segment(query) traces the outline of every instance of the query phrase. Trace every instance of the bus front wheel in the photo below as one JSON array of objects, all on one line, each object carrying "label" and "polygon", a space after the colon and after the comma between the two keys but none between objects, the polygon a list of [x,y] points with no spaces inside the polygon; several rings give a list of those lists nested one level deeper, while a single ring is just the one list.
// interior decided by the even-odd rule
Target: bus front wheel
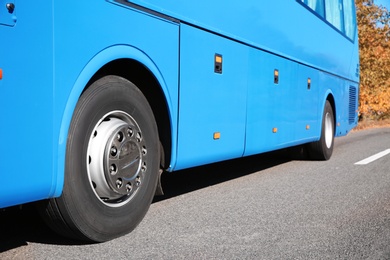
[{"label": "bus front wheel", "polygon": [[334,115],[332,107],[329,101],[327,99],[325,106],[322,118],[322,122],[321,135],[320,140],[312,143],[308,144],[308,150],[310,158],[317,160],[329,160],[333,152],[334,142],[334,131],[335,127],[334,120]]},{"label": "bus front wheel", "polygon": [[74,113],[69,131],[67,143],[64,187],[61,197],[46,201],[44,215],[46,221],[54,231],[71,238],[96,242],[103,242],[128,233],[134,229],[146,214],[155,193],[158,178],[159,162],[159,144],[157,126],[151,109],[146,99],[138,88],[128,80],[117,76],[106,76],[93,83],[81,96]]}]

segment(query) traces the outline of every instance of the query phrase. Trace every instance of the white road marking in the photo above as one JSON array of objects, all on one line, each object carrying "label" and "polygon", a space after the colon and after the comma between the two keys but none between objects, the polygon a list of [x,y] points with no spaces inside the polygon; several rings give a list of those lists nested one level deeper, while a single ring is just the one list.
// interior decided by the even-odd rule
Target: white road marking
[{"label": "white road marking", "polygon": [[365,165],[370,163],[378,159],[387,155],[388,154],[390,154],[390,149],[386,149],[388,150],[385,150],[376,154],[365,159],[355,163],[355,165]]}]

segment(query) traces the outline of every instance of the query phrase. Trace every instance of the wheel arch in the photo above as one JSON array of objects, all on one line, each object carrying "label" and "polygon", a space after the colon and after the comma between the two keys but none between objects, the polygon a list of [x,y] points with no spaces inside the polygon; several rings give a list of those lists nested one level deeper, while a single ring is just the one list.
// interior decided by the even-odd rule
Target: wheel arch
[{"label": "wheel arch", "polygon": [[[335,100],[334,95],[331,89],[328,89],[323,96],[325,98],[323,98],[321,103],[319,103],[318,118],[320,118],[320,121],[318,122],[322,122],[322,118],[324,111],[326,102],[329,101],[330,104],[333,110],[334,122],[334,130],[336,134],[337,122],[337,113],[336,104]],[[319,135],[320,137],[320,133],[319,131]],[[321,99],[320,100],[321,102]]]},{"label": "wheel arch", "polygon": [[170,115],[166,97],[160,83],[151,71],[143,64],[138,60],[126,58],[119,59],[114,60],[106,64],[94,74],[88,83],[87,87],[98,79],[108,75],[116,75],[125,78],[135,84],[139,88],[146,98],[153,111],[158,128],[160,141],[163,149],[162,148],[161,167],[166,169],[170,162],[171,148],[171,131]]},{"label": "wheel arch", "polygon": [[170,101],[168,88],[157,66],[150,57],[138,49],[132,46],[122,45],[116,45],[103,50],[93,57],[80,73],[71,90],[64,110],[62,116],[58,140],[57,163],[57,171],[55,175],[55,183],[53,191],[53,198],[61,195],[64,182],[64,175],[67,137],[74,110],[81,94],[96,80],[107,75],[115,75],[123,77],[137,85],[143,93],[152,108],[158,128],[160,140],[162,148],[161,164],[163,168],[168,168],[173,156],[172,149],[175,138],[173,138],[172,105]]}]

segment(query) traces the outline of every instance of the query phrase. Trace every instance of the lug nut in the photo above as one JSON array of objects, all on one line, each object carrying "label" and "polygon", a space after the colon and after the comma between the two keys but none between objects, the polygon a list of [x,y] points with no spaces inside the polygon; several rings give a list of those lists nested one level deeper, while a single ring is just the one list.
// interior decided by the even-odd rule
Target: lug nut
[{"label": "lug nut", "polygon": [[116,156],[117,154],[117,148],[114,146],[113,146],[110,151],[110,153],[112,156]]},{"label": "lug nut", "polygon": [[145,172],[147,168],[146,165],[146,163],[144,162],[141,168],[142,171]]},{"label": "lug nut", "polygon": [[140,186],[141,182],[141,181],[140,177],[137,177],[136,181],[135,185],[136,183],[136,186]]},{"label": "lug nut", "polygon": [[112,164],[109,169],[110,173],[112,174],[116,174],[117,168],[115,164]]},{"label": "lug nut", "polygon": [[117,179],[116,182],[116,186],[119,190],[122,186],[122,184],[123,184],[121,179]]},{"label": "lug nut", "polygon": [[130,137],[133,135],[133,130],[130,128],[128,128],[127,131],[127,136]]},{"label": "lug nut", "polygon": [[118,132],[117,136],[117,140],[120,142],[124,141],[123,140],[123,133],[122,132]]},{"label": "lug nut", "polygon": [[127,192],[130,192],[132,189],[132,187],[130,183],[128,183],[127,182],[126,187]]}]

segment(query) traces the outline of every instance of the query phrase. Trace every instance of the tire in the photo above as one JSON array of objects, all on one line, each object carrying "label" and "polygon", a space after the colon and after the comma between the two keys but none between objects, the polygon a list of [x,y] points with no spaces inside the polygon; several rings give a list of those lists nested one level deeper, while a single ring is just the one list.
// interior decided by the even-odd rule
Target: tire
[{"label": "tire", "polygon": [[320,140],[309,144],[308,147],[308,152],[311,159],[320,160],[329,160],[333,152],[334,142],[334,134],[335,126],[334,115],[332,107],[329,101],[326,102],[322,118],[322,124],[321,135]]},{"label": "tire", "polygon": [[145,97],[135,85],[123,78],[116,76],[106,76],[93,83],[82,95],[77,105],[72,119],[67,142],[64,187],[61,197],[48,200],[44,204],[44,219],[53,230],[64,236],[75,239],[93,242],[104,242],[131,232],[143,218],[149,208],[155,192],[158,178],[160,150],[157,127],[152,111]]}]

